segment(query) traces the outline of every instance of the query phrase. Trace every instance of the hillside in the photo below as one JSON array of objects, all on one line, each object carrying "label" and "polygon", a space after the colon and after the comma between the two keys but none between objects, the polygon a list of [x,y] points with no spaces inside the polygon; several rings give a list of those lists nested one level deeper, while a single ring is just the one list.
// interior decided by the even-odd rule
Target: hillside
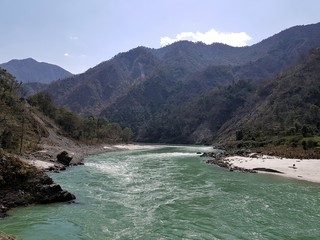
[{"label": "hillside", "polygon": [[313,147],[320,143],[320,80],[319,76],[320,68],[320,47],[311,51],[310,56],[300,64],[289,69],[278,77],[260,82],[256,87],[254,92],[247,98],[243,108],[239,108],[234,118],[227,121],[225,123],[218,132],[218,139],[230,140],[234,139],[235,131],[241,131],[241,139],[238,139],[250,144],[252,140],[254,144],[258,143],[263,146],[267,141],[271,141],[275,145],[279,145],[283,144],[295,147],[303,145],[304,148]]},{"label": "hillside", "polygon": [[75,112],[87,115],[99,115],[133,129],[137,140],[167,141],[174,142],[180,141],[185,138],[181,136],[174,137],[156,138],[146,135],[146,127],[151,126],[156,117],[163,118],[182,109],[188,104],[193,102],[216,87],[222,87],[240,80],[260,80],[276,75],[304,58],[311,49],[319,45],[320,33],[320,23],[304,26],[297,26],[283,31],[253,46],[237,48],[221,44],[206,45],[202,43],[195,43],[184,41],[175,43],[160,49],[151,49],[143,47],[139,47],[124,53],[120,53],[110,60],[104,62],[82,74],[52,83],[47,89],[57,104],[64,106]]},{"label": "hillside", "polygon": [[35,82],[40,83],[45,83],[47,84],[59,79],[64,79],[73,75],[71,73],[56,65],[51,64],[43,62],[38,62],[31,58],[19,60],[15,59],[8,62],[0,64],[0,67],[7,70],[10,73],[20,82],[27,83]]},{"label": "hillside", "polygon": [[125,142],[130,141],[131,135],[131,130],[127,128],[121,128],[119,124],[111,122],[104,118],[96,118],[92,116],[87,117],[83,117],[71,112],[64,108],[55,106],[50,96],[45,93],[39,93],[30,97],[27,99],[20,97],[20,93],[21,83],[18,83],[14,77],[5,70],[0,69],[0,148],[7,152],[15,154],[21,154],[38,150],[46,140],[51,135],[55,135],[57,140],[51,143],[54,145],[62,145],[97,144],[104,143],[102,144]]},{"label": "hillside", "polygon": [[68,78],[64,80],[57,81],[49,85],[46,91],[52,95],[56,103],[60,105],[65,106],[74,111],[79,113],[92,114],[98,115],[103,107],[120,95],[124,94],[137,82],[145,80],[155,69],[159,64],[159,60],[151,54],[149,50],[143,47],[139,47],[128,52],[119,54],[112,59],[112,60],[101,63],[95,67],[86,71],[85,73]]}]

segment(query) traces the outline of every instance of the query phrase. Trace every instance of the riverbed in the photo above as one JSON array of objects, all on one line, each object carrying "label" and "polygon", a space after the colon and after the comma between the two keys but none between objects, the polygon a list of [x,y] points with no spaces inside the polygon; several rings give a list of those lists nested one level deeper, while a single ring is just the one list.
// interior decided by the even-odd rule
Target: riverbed
[{"label": "riverbed", "polygon": [[51,174],[51,177],[65,189],[76,195],[76,202],[72,204],[63,203],[47,205],[38,205],[9,211],[10,217],[0,222],[0,230],[24,240],[75,239],[201,239],[297,239],[318,238],[320,234],[319,224],[320,220],[320,185],[271,175],[236,173],[211,165],[206,165],[196,152],[212,151],[212,147],[190,146],[164,146],[155,148],[104,153],[86,158],[84,166],[73,167],[58,174]]}]

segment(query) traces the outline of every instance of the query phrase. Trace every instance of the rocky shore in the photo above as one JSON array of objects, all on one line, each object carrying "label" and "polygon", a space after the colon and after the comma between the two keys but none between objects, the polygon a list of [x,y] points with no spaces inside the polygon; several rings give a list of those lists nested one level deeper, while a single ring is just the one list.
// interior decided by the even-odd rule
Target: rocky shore
[{"label": "rocky shore", "polygon": [[232,172],[253,173],[263,172],[272,173],[276,173],[283,174],[283,172],[271,168],[263,167],[257,167],[249,168],[243,167],[236,165],[235,164],[231,159],[235,156],[253,159],[259,157],[263,157],[256,153],[251,153],[251,151],[247,150],[237,150],[237,151],[233,153],[223,152],[216,152],[204,153],[200,156],[203,157],[210,157],[211,159],[204,161],[208,164],[211,164],[216,165],[220,167],[225,168]]},{"label": "rocky shore", "polygon": [[259,153],[253,153],[248,150],[240,150],[232,153],[226,151],[207,153],[202,154],[203,157],[209,157],[210,159],[206,160],[206,164],[213,164],[227,169],[234,172],[255,173],[263,173],[301,180],[318,183],[320,183],[320,176],[318,170],[320,167],[320,159],[285,158],[285,157],[272,156]]},{"label": "rocky shore", "polygon": [[[202,153],[201,157],[207,157],[212,158],[205,161],[206,164],[211,164],[216,165],[220,167],[225,168],[232,172],[242,172],[253,173],[257,173],[257,171],[253,169],[248,169],[240,167],[235,166],[230,163],[227,158],[227,157],[232,155],[227,152],[223,151],[224,152],[221,151],[217,152]],[[237,154],[240,155],[246,155],[247,153],[243,151],[238,151]]]},{"label": "rocky shore", "polygon": [[24,163],[15,157],[10,155],[0,155],[0,173],[1,171],[0,180],[0,218],[7,216],[6,212],[13,207],[25,206],[38,203],[43,204],[58,202],[64,202],[73,201],[76,197],[68,191],[62,189],[60,185],[56,184],[45,172],[29,164]]},{"label": "rocky shore", "polygon": [[22,155],[16,156],[5,153],[0,150],[0,219],[6,216],[8,210],[15,207],[26,206],[33,204],[44,204],[56,202],[67,202],[73,201],[76,197],[71,193],[63,189],[44,172],[49,171],[53,171],[57,172],[65,170],[68,166],[82,165],[84,157],[90,154],[95,154],[116,149],[112,146],[98,145],[92,146],[78,143],[62,135],[59,128],[47,118],[34,115],[37,121],[47,132],[46,137],[42,137],[37,147],[39,150],[30,152],[26,152]]}]

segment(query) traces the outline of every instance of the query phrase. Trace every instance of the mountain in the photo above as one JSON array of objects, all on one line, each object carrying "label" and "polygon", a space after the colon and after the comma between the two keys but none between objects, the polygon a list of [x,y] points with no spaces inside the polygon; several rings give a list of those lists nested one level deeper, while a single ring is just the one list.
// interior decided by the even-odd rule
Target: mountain
[{"label": "mountain", "polygon": [[14,59],[6,63],[0,64],[0,67],[7,70],[10,73],[20,82],[27,83],[33,82],[44,83],[48,84],[55,80],[61,79],[72,76],[71,73],[56,65],[51,64],[43,62],[38,62],[30,57],[26,59],[18,60]]},{"label": "mountain", "polygon": [[320,70],[320,48],[315,48],[306,59],[275,77],[260,81],[242,80],[232,83],[226,86],[214,88],[187,104],[171,107],[169,111],[159,112],[151,117],[149,121],[140,128],[138,136],[139,140],[154,142],[210,143],[215,142],[220,142],[239,146],[258,147],[269,145],[285,145],[291,147],[302,147],[306,148],[320,146],[320,80],[318,74]]},{"label": "mountain", "polygon": [[150,52],[147,48],[139,47],[128,52],[119,54],[109,61],[103,62],[82,74],[78,75],[62,80],[53,82],[48,88],[47,91],[52,94],[57,104],[65,106],[76,112],[91,114],[99,114],[103,107],[118,96],[123,94],[135,84],[146,79],[160,63],[158,59],[153,55]]},{"label": "mountain", "polygon": [[[132,128],[136,136],[136,140],[158,142],[203,142],[212,141],[216,136],[223,122],[228,120],[231,115],[237,108],[217,110],[223,102],[210,115],[216,120],[215,114],[222,114],[225,118],[218,120],[222,123],[211,126],[201,120],[205,114],[196,115],[188,110],[197,106],[197,102],[213,92],[221,97],[220,94],[235,94],[232,90],[235,86],[244,87],[243,92],[238,96],[230,99],[230,107],[234,104],[244,104],[247,96],[246,85],[250,82],[248,88],[252,89],[252,84],[285,72],[289,67],[305,59],[311,49],[319,46],[320,32],[320,23],[310,25],[293,27],[283,31],[250,47],[232,47],[222,44],[206,45],[202,43],[194,43],[186,41],[178,42],[160,49],[154,49],[139,47],[117,55],[82,74],[52,83],[47,89],[57,103],[79,113],[101,115],[124,126]],[[230,86],[230,92],[226,91],[224,86]],[[185,123],[186,118],[192,123]],[[213,129],[214,133],[206,134]],[[185,117],[184,112],[190,115]],[[187,129],[192,126],[196,128]]]}]

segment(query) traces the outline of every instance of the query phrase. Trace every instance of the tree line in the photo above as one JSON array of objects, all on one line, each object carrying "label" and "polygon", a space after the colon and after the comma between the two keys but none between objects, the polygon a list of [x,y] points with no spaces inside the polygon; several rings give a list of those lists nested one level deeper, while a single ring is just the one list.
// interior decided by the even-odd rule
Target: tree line
[{"label": "tree line", "polygon": [[31,105],[35,107],[45,115],[55,121],[55,123],[59,125],[63,131],[65,135],[74,139],[88,144],[105,143],[130,142],[132,136],[132,132],[130,128],[123,128],[117,123],[110,122],[105,118],[101,117],[89,116],[81,116],[74,113],[63,107],[57,107],[53,102],[53,100],[49,93],[42,92],[29,97],[28,102]]}]

